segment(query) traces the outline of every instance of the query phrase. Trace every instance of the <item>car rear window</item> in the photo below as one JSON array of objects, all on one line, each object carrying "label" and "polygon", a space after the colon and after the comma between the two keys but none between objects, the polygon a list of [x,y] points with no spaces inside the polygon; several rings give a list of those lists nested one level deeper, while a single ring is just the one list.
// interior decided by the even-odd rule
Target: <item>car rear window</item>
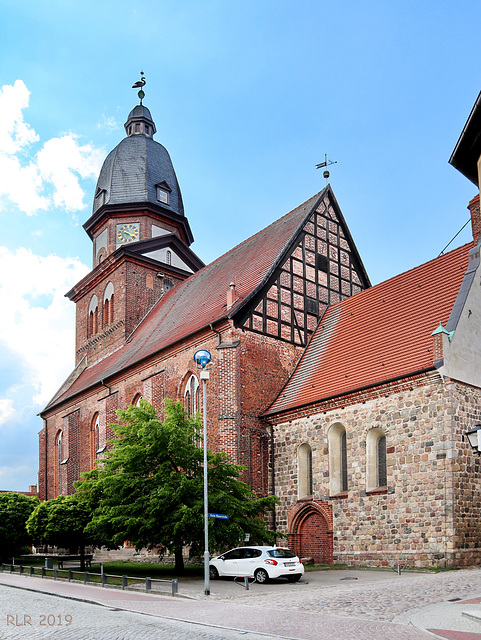
[{"label": "car rear window", "polygon": [[275,558],[291,558],[296,557],[295,554],[288,550],[279,548],[279,549],[268,550],[268,555]]}]

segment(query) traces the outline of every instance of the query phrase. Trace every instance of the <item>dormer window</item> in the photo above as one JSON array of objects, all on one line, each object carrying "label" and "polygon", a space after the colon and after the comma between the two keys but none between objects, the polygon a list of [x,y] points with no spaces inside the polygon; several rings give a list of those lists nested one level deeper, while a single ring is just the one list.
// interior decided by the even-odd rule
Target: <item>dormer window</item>
[{"label": "dormer window", "polygon": [[98,188],[95,195],[95,203],[96,207],[100,207],[101,206],[105,203],[105,199],[106,191],[105,189]]},{"label": "dormer window", "polygon": [[168,184],[165,180],[163,180],[155,185],[156,189],[156,195],[157,201],[169,205],[169,195],[172,190]]},{"label": "dormer window", "polygon": [[162,203],[167,204],[169,203],[169,193],[165,190],[160,187],[157,187],[157,200]]}]

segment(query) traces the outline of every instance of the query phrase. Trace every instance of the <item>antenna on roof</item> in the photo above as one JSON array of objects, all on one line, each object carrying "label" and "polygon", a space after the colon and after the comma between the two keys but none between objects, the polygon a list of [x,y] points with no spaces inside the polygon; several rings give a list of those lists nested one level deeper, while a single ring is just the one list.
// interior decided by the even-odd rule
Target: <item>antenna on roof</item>
[{"label": "antenna on roof", "polygon": [[328,160],[327,155],[326,153],[325,155],[325,161],[316,165],[316,169],[319,169],[323,167],[326,167],[326,168],[323,173],[323,177],[326,179],[326,187],[328,183],[328,177],[329,179],[330,173],[328,169],[327,171],[327,167],[331,165],[337,163],[337,161]]},{"label": "antenna on roof", "polygon": [[143,87],[146,83],[143,70],[140,72],[141,78],[141,79],[133,84],[131,88],[137,88],[141,89],[138,92],[138,96],[140,100],[140,105],[142,105],[142,101],[145,96],[145,94],[143,90],[142,89]]}]

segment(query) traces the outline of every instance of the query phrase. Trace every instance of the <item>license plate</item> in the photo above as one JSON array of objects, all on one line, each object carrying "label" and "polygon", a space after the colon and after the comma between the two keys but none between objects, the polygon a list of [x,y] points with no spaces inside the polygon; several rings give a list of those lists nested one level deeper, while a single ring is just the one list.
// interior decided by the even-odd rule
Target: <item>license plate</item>
[{"label": "license plate", "polygon": [[295,566],[296,563],[294,562],[287,562],[283,564],[287,567],[290,566]]}]

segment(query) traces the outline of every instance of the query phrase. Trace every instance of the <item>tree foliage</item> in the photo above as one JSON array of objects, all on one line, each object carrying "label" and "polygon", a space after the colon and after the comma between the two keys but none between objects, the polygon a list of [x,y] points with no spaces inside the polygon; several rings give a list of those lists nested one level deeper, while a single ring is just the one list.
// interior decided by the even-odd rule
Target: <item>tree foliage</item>
[{"label": "tree foliage", "polygon": [[31,538],[26,527],[26,523],[31,513],[39,503],[38,498],[12,492],[0,494],[0,559],[5,560],[10,559],[21,552],[22,548],[30,544]]},{"label": "tree foliage", "polygon": [[[189,418],[180,402],[165,401],[166,419],[161,422],[152,406],[143,399],[138,407],[133,406],[118,412],[120,423],[112,426],[116,436],[112,441],[112,449],[77,486],[79,492],[90,499],[95,514],[86,529],[108,546],[118,546],[128,540],[137,548],[157,548],[174,553],[177,570],[183,569],[182,548],[189,545],[192,555],[198,555],[204,546],[203,449],[198,446],[201,429],[201,416]],[[227,514],[230,520],[209,520],[209,538],[211,551],[237,545],[249,532],[251,541],[275,542],[275,533],[268,530],[263,515],[275,505],[275,496],[259,498],[241,478],[242,467],[232,464],[225,453],[213,453],[208,450],[208,478],[209,510]]]},{"label": "tree foliage", "polygon": [[92,517],[92,503],[79,494],[74,494],[67,497],[61,495],[56,498],[40,503],[31,514],[27,522],[27,528],[33,540],[38,544],[43,544],[66,548],[72,553],[80,552],[82,570],[84,566],[84,553],[86,545],[98,543],[96,539],[85,530]]}]

